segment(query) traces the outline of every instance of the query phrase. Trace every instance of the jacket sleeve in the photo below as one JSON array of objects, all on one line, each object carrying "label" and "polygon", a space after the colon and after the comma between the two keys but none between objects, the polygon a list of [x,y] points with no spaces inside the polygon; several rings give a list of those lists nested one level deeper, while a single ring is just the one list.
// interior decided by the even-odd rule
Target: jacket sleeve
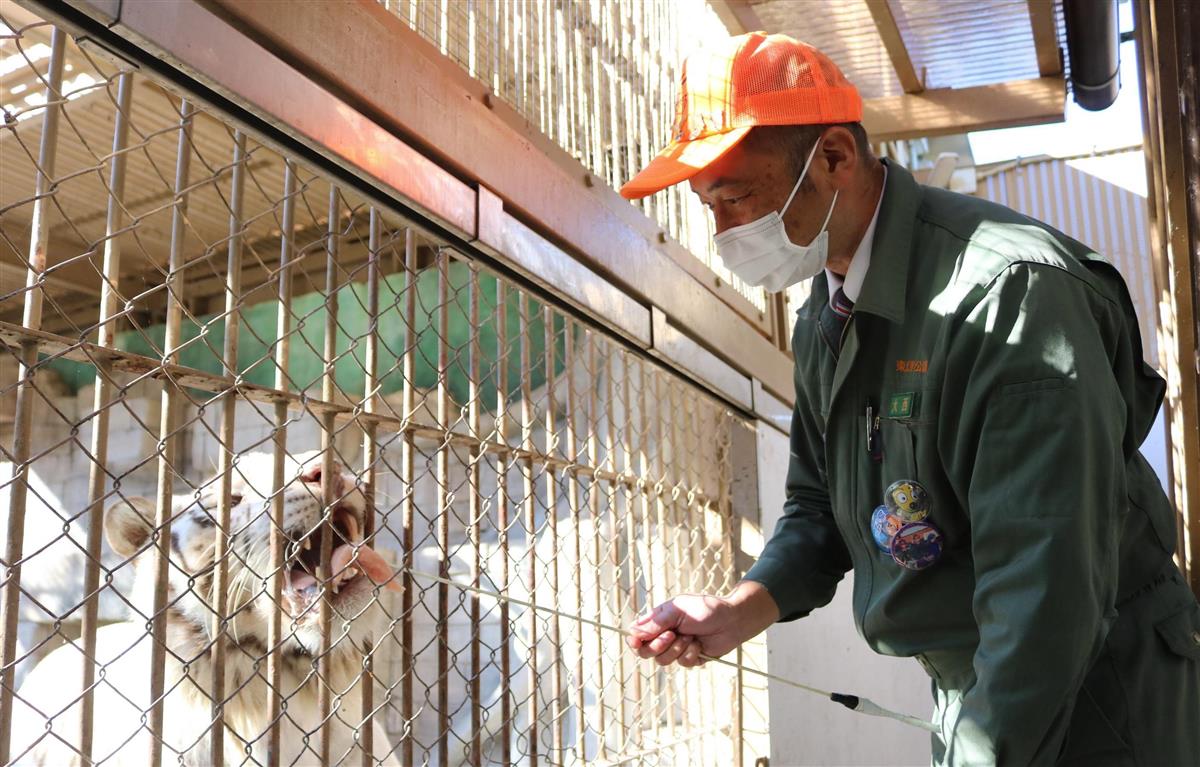
[{"label": "jacket sleeve", "polygon": [[943,396],[941,445],[951,482],[968,509],[975,574],[973,610],[981,639],[973,659],[976,683],[964,693],[947,741],[946,765],[1053,765],[1084,678],[1097,658],[1115,614],[1119,534],[1126,507],[1124,439],[1127,409],[1113,361],[1127,357],[1128,328],[1118,307],[1085,278],[1055,265],[1012,264],[971,308],[955,330]]},{"label": "jacket sleeve", "polygon": [[764,584],[778,606],[782,621],[795,620],[832,600],[838,583],[851,566],[850,557],[833,518],[825,472],[824,440],[811,403],[806,397],[797,371],[795,375],[796,399],[790,431],[790,458],[786,481],[786,499],[782,516],[758,560],[743,579]]}]

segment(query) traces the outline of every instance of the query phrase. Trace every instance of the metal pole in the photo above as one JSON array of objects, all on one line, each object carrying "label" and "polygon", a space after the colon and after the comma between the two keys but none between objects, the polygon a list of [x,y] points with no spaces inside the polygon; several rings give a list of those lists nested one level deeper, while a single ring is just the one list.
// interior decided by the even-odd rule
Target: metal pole
[{"label": "metal pole", "polygon": [[[10,749],[17,633],[20,609],[20,581],[25,517],[27,508],[28,477],[32,438],[35,366],[37,359],[36,341],[28,340],[21,344],[13,445],[13,474],[4,562],[6,569],[0,625],[3,661],[0,690],[0,763],[7,763]],[[47,98],[40,141],[23,317],[23,327],[34,330],[41,329],[43,296],[40,284],[45,272],[49,231],[48,206],[52,200],[47,196],[54,178],[61,96],[65,33],[56,26],[52,33]],[[88,715],[91,708],[90,684],[85,683],[83,708]],[[90,755],[90,719],[85,730],[89,740],[85,755]],[[85,655],[84,667],[90,668],[89,657]],[[88,569],[96,569],[97,565],[89,560]]]},{"label": "metal pole", "polygon": [[[472,585],[477,588],[481,587],[481,573],[483,565],[481,554],[481,519],[484,509],[480,477],[480,463],[484,454],[476,441],[480,440],[480,381],[482,365],[480,339],[480,273],[477,264],[470,263],[469,322],[471,330],[469,353],[468,424],[472,444],[468,468],[469,510],[469,538],[473,551],[472,572]],[[469,761],[475,767],[482,766],[482,716],[480,676],[482,670],[480,637],[481,605],[478,594],[472,593],[470,597],[470,621],[473,628],[470,649],[470,665],[469,693],[471,700],[471,732]]]},{"label": "metal pole", "polygon": [[[509,536],[509,512],[508,475],[512,460],[508,437],[508,384],[507,293],[505,284],[498,280],[496,309],[497,365],[496,439],[507,451],[497,455],[497,522],[500,556],[499,591],[508,594],[510,557]],[[506,600],[499,604],[500,628],[501,724],[501,759],[504,764],[511,764],[513,718],[511,694],[510,611]]]},{"label": "metal pole", "polygon": [[[599,469],[599,423],[598,400],[599,376],[597,370],[597,354],[595,334],[592,330],[587,330],[585,335],[587,351],[588,387],[588,423],[587,446],[588,463],[592,473],[589,483],[589,511],[594,530],[592,543],[594,564],[598,571],[603,572],[602,528],[600,498],[603,487],[596,473]],[[607,677],[604,672],[606,647],[601,631],[594,628],[593,633],[596,645],[597,667],[595,680],[599,689],[596,722],[600,758],[606,758],[608,753],[606,737],[607,708],[605,704]],[[603,621],[605,603],[603,587],[595,590],[596,615]]]},{"label": "metal pole", "polygon": [[[224,764],[224,725],[226,636],[229,578],[228,546],[231,534],[232,481],[237,400],[237,387],[232,385],[225,393],[222,407],[219,460],[220,484],[217,527],[215,532],[214,553],[216,565],[212,598],[214,606],[211,653],[212,665],[212,696],[213,724],[210,734],[212,759],[215,765]],[[225,283],[225,301],[223,355],[224,374],[237,380],[240,375],[238,363],[239,309],[241,298],[244,190],[247,157],[245,134],[239,131],[234,134],[234,145],[230,200],[230,214]]]},{"label": "metal pole", "polygon": [[[171,545],[170,527],[174,513],[173,491],[180,399],[183,395],[168,373],[163,377],[160,413],[156,507],[153,559],[156,576],[152,616],[153,642],[151,649],[150,689],[151,693],[149,763],[154,767],[161,764],[166,652],[166,621]],[[184,98],[180,105],[180,131],[178,140],[169,262],[165,285],[167,293],[166,324],[163,351],[163,367],[176,364],[181,337],[183,278],[186,216],[188,197],[185,191],[189,182],[194,106]]]},{"label": "metal pole", "polygon": [[[556,613],[551,615],[551,647],[552,651],[551,684],[552,693],[551,708],[551,763],[563,764],[562,660],[560,619]],[[544,327],[544,357],[546,384],[545,451],[548,459],[554,459],[558,450],[554,413],[555,409],[555,350],[554,313],[549,306],[544,306],[542,315]],[[545,465],[547,530],[550,539],[549,578],[550,602],[554,605],[559,605],[559,568],[558,563],[559,545],[557,523],[558,478],[552,465]]]},{"label": "metal pole", "polygon": [[[94,683],[99,607],[99,580],[102,550],[104,502],[106,496],[108,447],[110,411],[115,386],[111,377],[111,360],[98,358],[95,362],[96,370],[93,403],[94,420],[90,445],[88,529],[84,592],[87,598],[82,621],[83,666],[82,687],[86,692],[81,708],[80,753],[85,764],[92,760],[94,701],[91,691]],[[112,347],[115,341],[120,267],[120,245],[117,232],[124,227],[124,197],[126,154],[133,83],[132,72],[119,75],[112,158],[110,166],[102,281],[98,323],[98,346]]]},{"label": "metal pole", "polygon": [[[586,737],[587,723],[585,703],[585,693],[584,624],[582,620],[583,602],[583,577],[584,563],[582,557],[580,493],[576,422],[578,402],[576,391],[576,351],[574,343],[575,331],[581,327],[569,319],[566,323],[564,345],[564,364],[566,376],[567,399],[566,440],[566,457],[569,467],[566,477],[568,498],[572,532],[572,555],[576,570],[574,599],[573,606],[578,617],[575,628],[576,645],[575,684],[575,696],[576,762],[586,762]],[[593,530],[593,537],[599,533]]]},{"label": "metal pole", "polygon": [[[274,404],[274,454],[271,501],[270,548],[270,579],[269,590],[272,603],[281,609],[272,609],[268,631],[267,664],[270,727],[268,737],[268,767],[278,767],[280,760],[280,733],[283,698],[282,683],[282,591],[285,560],[283,527],[285,514],[285,490],[288,480],[285,475],[287,450],[288,402],[282,398]],[[276,340],[272,351],[275,369],[274,389],[287,393],[290,389],[288,366],[290,357],[291,325],[292,270],[294,258],[295,201],[297,180],[295,165],[285,158],[285,170],[281,222],[280,261],[277,292]]]},{"label": "metal pole", "polygon": [[[377,411],[376,398],[379,386],[378,373],[378,355],[381,229],[382,225],[380,211],[372,206],[369,216],[368,264],[367,277],[367,328],[365,356],[363,412],[373,416]],[[363,432],[363,471],[366,477],[366,510],[363,537],[370,544],[376,531],[375,505],[377,474],[376,465],[378,460],[377,423],[372,419],[368,419],[360,424]],[[360,735],[362,746],[362,767],[374,767],[374,700],[373,647],[368,647],[363,663],[361,694],[361,707],[364,717]]]},{"label": "metal pole", "polygon": [[[403,564],[402,582],[401,671],[401,712],[405,730],[402,747],[402,762],[405,767],[413,765],[413,738],[414,716],[413,684],[415,671],[413,648],[413,582],[411,571],[414,561],[414,509],[413,488],[415,479],[413,433],[405,428],[401,449],[401,479],[404,489],[401,503]],[[405,259],[404,356],[402,362],[402,414],[404,424],[410,423],[414,412],[415,361],[417,338],[415,330],[417,279],[417,232],[410,227],[405,231]]]},{"label": "metal pole", "polygon": [[[321,484],[322,522],[326,532],[321,536],[320,559],[317,579],[321,585],[321,599],[319,603],[320,645],[317,661],[320,719],[319,752],[321,764],[330,764],[330,729],[333,714],[331,681],[332,625],[331,562],[334,540],[333,510],[338,500],[337,493],[339,468],[335,460],[334,429],[334,414],[330,409],[321,413],[321,445],[322,467]],[[336,399],[335,363],[337,354],[338,274],[340,199],[337,187],[331,186],[329,192],[326,248],[325,319],[323,355],[322,400],[332,404]]]},{"label": "metal pole", "polygon": [[[437,707],[439,765],[449,765],[449,733],[450,727],[449,704],[449,588],[444,582],[437,585],[438,601]],[[437,253],[438,291],[437,322],[438,336],[437,420],[439,431],[448,434],[449,383],[449,251],[442,249]],[[437,538],[439,557],[439,575],[443,578],[450,578],[449,527],[450,510],[449,473],[450,444],[448,439],[443,439],[437,450],[436,466],[437,478]]]},{"label": "metal pole", "polygon": [[[523,486],[523,504],[526,545],[524,554],[526,558],[526,576],[530,603],[536,605],[537,570],[536,565],[536,509],[532,454],[535,449],[532,436],[534,418],[532,396],[530,343],[529,298],[522,292],[518,292],[519,312],[519,338],[521,369],[522,436],[521,445],[524,456],[519,460]],[[538,735],[539,710],[538,695],[540,680],[537,661],[538,621],[535,610],[526,610],[528,618],[528,640],[527,669],[529,681],[528,712],[529,719],[527,736],[530,767],[537,767],[539,750]]]}]

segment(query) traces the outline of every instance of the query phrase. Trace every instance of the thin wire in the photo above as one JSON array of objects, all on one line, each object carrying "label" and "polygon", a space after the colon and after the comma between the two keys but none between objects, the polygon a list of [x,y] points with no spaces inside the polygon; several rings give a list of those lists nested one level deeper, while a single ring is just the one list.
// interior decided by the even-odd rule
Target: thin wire
[{"label": "thin wire", "polygon": [[[717,657],[701,655],[702,660],[739,670],[838,702],[857,713],[888,718],[929,732],[940,732],[936,725],[918,717],[893,711],[860,696],[831,692],[765,671],[742,665]],[[532,603],[521,599],[456,581],[412,568],[406,568],[410,575],[431,580],[529,609],[584,623],[599,629],[609,630],[625,636],[634,636],[628,630],[579,615],[566,613],[545,605]],[[451,576],[470,577],[464,574],[452,573]]]}]

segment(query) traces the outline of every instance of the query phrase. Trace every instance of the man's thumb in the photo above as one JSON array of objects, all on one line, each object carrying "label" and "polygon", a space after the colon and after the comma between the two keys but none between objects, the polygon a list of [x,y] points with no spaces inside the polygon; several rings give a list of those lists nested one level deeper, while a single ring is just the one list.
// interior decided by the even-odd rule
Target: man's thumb
[{"label": "man's thumb", "polygon": [[648,612],[639,617],[632,627],[632,632],[641,638],[646,639],[653,638],[666,631],[676,629],[679,625],[683,617],[682,613],[672,600],[660,604]]}]

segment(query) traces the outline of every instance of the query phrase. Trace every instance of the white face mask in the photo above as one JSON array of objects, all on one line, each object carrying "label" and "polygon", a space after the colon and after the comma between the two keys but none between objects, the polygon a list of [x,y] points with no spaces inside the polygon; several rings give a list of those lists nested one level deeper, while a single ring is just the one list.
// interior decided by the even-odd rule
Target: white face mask
[{"label": "white face mask", "polygon": [[791,242],[787,235],[782,215],[786,212],[809,168],[820,142],[814,146],[790,195],[780,211],[773,211],[752,222],[728,229],[714,238],[718,253],[728,268],[747,284],[764,287],[769,291],[775,292],[817,275],[825,266],[828,256],[828,224],[838,197],[836,190],[825,220],[819,232],[809,245],[803,246]]}]

